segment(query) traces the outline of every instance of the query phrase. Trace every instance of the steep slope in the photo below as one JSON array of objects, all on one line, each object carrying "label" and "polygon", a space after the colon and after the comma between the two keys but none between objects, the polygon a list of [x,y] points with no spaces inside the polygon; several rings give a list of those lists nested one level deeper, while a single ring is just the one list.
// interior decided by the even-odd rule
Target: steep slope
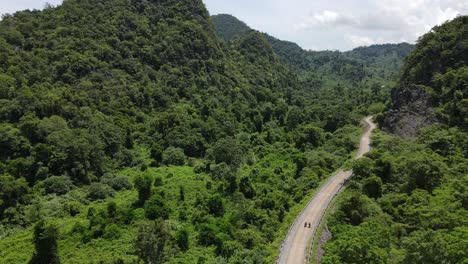
[{"label": "steep slope", "polygon": [[400,85],[392,93],[392,100],[387,113],[383,122],[384,127],[390,131],[399,135],[414,136],[422,128],[436,121],[442,122],[466,130],[468,125],[468,100],[468,54],[468,16],[462,16],[436,27],[420,39],[415,49],[405,60],[405,64],[401,78]]},{"label": "steep slope", "polygon": [[235,37],[243,34],[251,30],[249,26],[235,17],[231,15],[227,14],[220,14],[212,16],[213,24],[216,32],[219,37],[225,41],[228,41]]}]

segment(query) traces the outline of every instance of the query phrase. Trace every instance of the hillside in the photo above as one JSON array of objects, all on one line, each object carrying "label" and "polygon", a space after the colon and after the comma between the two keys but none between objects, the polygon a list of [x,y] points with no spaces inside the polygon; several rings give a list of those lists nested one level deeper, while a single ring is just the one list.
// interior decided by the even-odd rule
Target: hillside
[{"label": "hillside", "polygon": [[[404,57],[413,49],[414,45],[405,43],[397,44],[374,45],[369,47],[360,47],[348,52],[330,51],[306,51],[295,43],[281,40],[262,32],[279,58],[297,74],[302,87],[309,92],[314,89],[314,94],[319,90],[325,90],[328,95],[330,90],[351,89],[373,91],[367,102],[370,105],[376,102],[383,102],[389,97],[390,89],[398,80]],[[218,36],[226,40],[235,39],[236,36],[242,36],[249,29],[245,23],[230,15],[219,15],[212,18]],[[230,32],[229,38],[225,38],[225,32]],[[376,108],[382,108],[381,104]],[[361,99],[366,97],[361,95]]]},{"label": "hillside", "polygon": [[212,16],[212,21],[216,32],[219,37],[225,41],[228,41],[251,30],[249,26],[235,17],[231,15],[225,14],[220,14]]},{"label": "hillside", "polygon": [[371,91],[368,86],[339,87],[316,85],[289,66],[264,34],[250,31],[225,43],[217,37],[208,12],[200,0],[141,1],[137,0],[65,0],[62,5],[42,11],[25,11],[3,17],[0,26],[0,263],[89,263],[90,258],[95,263],[238,263],[271,263],[276,256],[279,243],[301,205],[322,180],[346,161],[354,150],[360,133],[359,120],[368,110],[368,104],[381,102],[377,90]]},{"label": "hillside", "polygon": [[415,48],[405,60],[400,83],[392,90],[390,102],[385,112],[375,117],[384,124],[384,129],[397,134],[377,133],[373,138],[371,152],[362,159],[353,163],[354,178],[338,201],[335,209],[327,224],[333,236],[324,247],[325,253],[320,263],[464,263],[468,258],[467,248],[468,226],[468,138],[464,103],[467,99],[466,65],[468,17],[462,16],[436,27],[420,38]]},{"label": "hillside", "polygon": [[409,136],[415,136],[419,130],[437,121],[452,126],[456,126],[465,131],[468,129],[468,93],[467,89],[468,77],[468,40],[466,36],[468,31],[468,16],[461,16],[448,23],[436,27],[420,39],[414,51],[406,58],[399,86],[393,90],[391,103],[382,123],[387,130],[400,135]]}]

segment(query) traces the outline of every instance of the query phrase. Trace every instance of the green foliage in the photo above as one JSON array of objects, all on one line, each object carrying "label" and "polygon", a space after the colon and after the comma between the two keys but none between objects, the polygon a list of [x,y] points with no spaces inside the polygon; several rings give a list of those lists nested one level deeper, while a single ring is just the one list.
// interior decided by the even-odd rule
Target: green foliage
[{"label": "green foliage", "polygon": [[382,194],[382,179],[376,176],[373,176],[368,178],[363,182],[363,192],[370,197],[375,198],[380,198]]},{"label": "green foliage", "polygon": [[6,174],[2,174],[4,175],[0,175],[0,215],[3,219],[3,214],[5,210],[10,207],[14,207],[20,203],[25,203],[28,199],[28,193],[30,192],[30,188],[24,178],[16,179],[10,175]]},{"label": "green foliage", "polygon": [[388,248],[391,243],[390,238],[391,230],[390,228],[375,222],[368,222],[358,226],[348,227],[342,226],[338,237],[332,242],[326,245],[325,251],[325,255],[322,260],[323,263],[388,263],[388,259],[390,255]]},{"label": "green foliage", "polygon": [[185,229],[182,229],[177,232],[176,239],[178,247],[183,251],[187,251],[189,248],[189,231]]},{"label": "green foliage", "polygon": [[224,41],[228,41],[236,36],[241,35],[246,32],[250,30],[250,29],[245,23],[230,15],[226,14],[213,15],[212,18],[215,30],[217,35],[221,37]]},{"label": "green foliage", "polygon": [[149,175],[147,174],[143,174],[145,175],[139,175],[135,178],[135,182],[134,185],[138,192],[138,201],[140,205],[143,205],[150,197],[152,193],[153,178]]},{"label": "green foliage", "polygon": [[[32,256],[32,226],[42,218],[58,222],[61,235],[56,240],[63,263],[88,263],[90,255],[96,263],[138,263],[138,258],[147,263],[270,263],[277,251],[277,243],[302,200],[328,175],[342,165],[356,148],[360,132],[359,121],[372,103],[384,103],[389,92],[383,87],[392,82],[407,46],[370,48],[376,52],[364,55],[366,48],[356,54],[335,52],[308,52],[293,43],[284,42],[253,30],[238,35],[236,27],[226,30],[237,35],[227,42],[220,41],[216,36],[207,11],[201,1],[183,0],[152,1],[126,0],[66,0],[61,6],[40,11],[27,11],[5,16],[0,24],[0,263],[26,263]],[[372,162],[392,165],[387,169],[374,168],[372,173],[383,179],[383,200],[387,182],[411,192],[420,185],[409,186],[398,180],[408,178],[412,171],[396,172],[404,162],[393,163],[382,157]],[[439,142],[429,133],[434,149],[447,143],[446,153],[461,153],[460,148],[449,145],[460,137],[460,133],[450,133]],[[375,208],[366,208],[375,200],[362,196],[358,205],[359,222],[375,214]],[[438,178],[447,168],[441,167],[440,173],[431,175],[432,183],[424,187],[436,192],[442,181]],[[415,222],[420,211],[412,207],[408,216]],[[466,197],[463,185],[458,184],[457,196]],[[439,160],[430,154],[419,161]],[[439,220],[431,224],[448,226],[448,222]],[[455,223],[460,223],[462,216],[450,218]],[[427,193],[419,195],[427,200]],[[450,249],[457,252],[457,244]],[[418,171],[427,171],[423,165]],[[146,218],[157,220],[149,223]]]},{"label": "green foliage", "polygon": [[114,195],[114,191],[110,186],[100,183],[92,183],[89,187],[88,193],[87,196],[88,199],[93,201],[96,200],[101,200],[105,199]]},{"label": "green foliage", "polygon": [[236,167],[240,166],[242,159],[242,150],[238,145],[235,139],[231,138],[225,138],[216,142],[212,148],[211,153],[213,160],[217,163],[224,163],[231,166]]},{"label": "green foliage", "polygon": [[165,220],[169,218],[170,210],[166,205],[164,201],[164,198],[159,195],[156,194],[152,196],[144,203],[145,216],[149,219],[152,220],[158,219],[160,218]]},{"label": "green foliage", "polygon": [[58,256],[58,247],[57,243],[58,237],[58,229],[55,225],[49,224],[43,220],[34,225],[34,237],[35,253],[29,263],[34,264],[39,264],[46,263],[57,264],[61,262]]},{"label": "green foliage", "polygon": [[114,175],[110,174],[106,174],[101,178],[100,182],[109,186],[116,191],[129,190],[133,187],[131,183],[127,177],[123,176]]},{"label": "green foliage", "polygon": [[[465,176],[467,160],[463,153],[468,135],[460,130],[441,125],[436,125],[423,129],[416,140],[405,140],[384,134],[379,134],[373,138],[373,150],[364,158],[353,163],[353,169],[356,176],[354,185],[363,187],[346,190],[339,204],[337,212],[332,216],[329,225],[334,237],[326,246],[323,263],[387,263],[391,260],[395,263],[462,263],[467,257],[466,252],[457,250],[464,245],[466,236],[463,231],[467,225],[466,197],[460,194],[460,190],[464,191],[468,183]],[[363,235],[353,231],[373,224],[372,234]],[[378,238],[373,236],[381,230],[387,230],[387,235]],[[370,201],[364,194],[375,199]],[[369,254],[374,254],[371,258]]]},{"label": "green foliage", "polygon": [[218,194],[216,194],[214,195],[208,199],[207,203],[208,211],[211,214],[218,217],[222,216],[224,213],[224,205],[221,196]]},{"label": "green foliage", "polygon": [[416,47],[405,60],[405,64],[401,78],[401,83],[410,83],[424,86],[430,96],[431,102],[437,109],[437,114],[439,119],[452,126],[458,126],[466,131],[468,125],[466,116],[468,110],[467,105],[468,61],[466,54],[468,53],[468,40],[466,36],[466,32],[468,27],[468,16],[460,16],[454,19],[434,28],[418,40]]},{"label": "green foliage", "polygon": [[62,195],[67,193],[74,187],[73,183],[69,177],[59,176],[52,176],[43,181],[43,185],[45,190],[48,194],[54,193],[58,195]]},{"label": "green foliage", "polygon": [[162,157],[162,162],[167,165],[176,165],[181,166],[185,164],[186,157],[184,153],[183,149],[179,148],[169,147],[163,152]]},{"label": "green foliage", "polygon": [[73,180],[77,182],[87,183],[90,181],[89,176],[90,173],[101,174],[103,173],[103,146],[100,140],[86,130],[80,129],[68,129],[51,133],[47,138],[47,142],[51,148],[48,156],[51,158],[41,161],[49,166],[50,172],[57,175],[69,173]]},{"label": "green foliage", "polygon": [[140,259],[145,263],[163,263],[167,257],[164,251],[169,238],[169,233],[163,221],[158,220],[156,221],[149,221],[142,223],[139,227],[136,240],[135,241],[135,246],[136,252]]}]

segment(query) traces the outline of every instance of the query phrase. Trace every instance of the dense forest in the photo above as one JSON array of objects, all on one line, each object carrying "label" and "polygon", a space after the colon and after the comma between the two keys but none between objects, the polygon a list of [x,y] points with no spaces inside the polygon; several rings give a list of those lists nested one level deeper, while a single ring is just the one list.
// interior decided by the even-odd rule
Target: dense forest
[{"label": "dense forest", "polygon": [[[363,159],[355,162],[352,166],[355,176],[343,196],[339,200],[328,224],[333,236],[330,242],[326,244],[324,257],[321,263],[465,263],[468,259],[468,164],[467,103],[468,71],[467,61],[468,49],[468,17],[463,16],[435,28],[420,39],[415,48],[405,60],[400,83],[392,92],[392,98],[383,114],[376,116],[386,131],[402,131],[390,126],[399,126],[399,122],[385,122],[390,116],[417,122],[423,113],[430,113],[429,122],[418,127],[413,136],[403,138],[381,132],[373,136],[373,150]],[[408,112],[410,106],[417,110],[423,107],[431,110]]]},{"label": "dense forest", "polygon": [[[291,222],[317,186],[350,158],[355,150],[361,131],[359,121],[365,115],[383,111],[392,86],[396,85],[403,59],[414,47],[408,44],[362,47],[349,52],[327,51],[305,51],[293,43],[285,42],[238,24],[236,20],[211,18],[201,0],[66,0],[59,7],[48,6],[42,11],[23,11],[3,16],[0,26],[0,263],[272,263],[278,253],[278,247]],[[468,149],[456,141],[445,159],[422,150],[430,158],[461,165],[456,170],[466,171],[464,156],[459,152]],[[446,129],[446,142],[467,136],[454,128]],[[437,130],[427,130],[427,140],[437,140]],[[382,147],[388,136],[382,136]]]}]

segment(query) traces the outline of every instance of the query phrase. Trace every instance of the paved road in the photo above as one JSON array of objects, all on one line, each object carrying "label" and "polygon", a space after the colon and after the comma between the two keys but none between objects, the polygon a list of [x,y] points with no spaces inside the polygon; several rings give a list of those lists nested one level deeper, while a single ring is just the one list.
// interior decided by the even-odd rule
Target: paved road
[{"label": "paved road", "polygon": [[[306,263],[308,254],[309,254],[308,249],[314,234],[320,224],[322,217],[333,198],[340,191],[343,181],[351,177],[353,171],[347,171],[341,170],[327,181],[316,194],[296,219],[294,223],[282,245],[277,263],[284,264],[302,264]],[[355,159],[359,159],[370,150],[370,138],[372,131],[376,126],[372,121],[372,117],[368,117],[363,120],[367,128],[361,138],[359,149]],[[306,222],[311,224],[310,228],[303,227]]]}]

